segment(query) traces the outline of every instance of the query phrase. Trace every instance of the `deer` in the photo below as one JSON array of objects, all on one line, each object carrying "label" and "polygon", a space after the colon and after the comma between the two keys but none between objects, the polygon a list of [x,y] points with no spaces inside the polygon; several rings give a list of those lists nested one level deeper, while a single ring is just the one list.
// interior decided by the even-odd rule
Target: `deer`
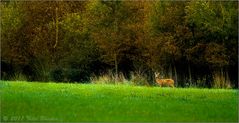
[{"label": "deer", "polygon": [[155,78],[156,82],[160,87],[164,86],[173,87],[174,89],[174,80],[172,79],[161,79],[159,75],[161,74],[155,72]]}]

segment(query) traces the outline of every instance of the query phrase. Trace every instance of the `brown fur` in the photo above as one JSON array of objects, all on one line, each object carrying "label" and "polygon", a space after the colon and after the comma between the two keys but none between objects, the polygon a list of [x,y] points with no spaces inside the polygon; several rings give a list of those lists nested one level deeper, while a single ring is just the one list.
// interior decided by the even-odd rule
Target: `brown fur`
[{"label": "brown fur", "polygon": [[165,86],[174,87],[174,80],[172,79],[161,79],[159,78],[159,74],[157,73],[155,73],[155,78],[157,85],[158,83],[160,87]]}]

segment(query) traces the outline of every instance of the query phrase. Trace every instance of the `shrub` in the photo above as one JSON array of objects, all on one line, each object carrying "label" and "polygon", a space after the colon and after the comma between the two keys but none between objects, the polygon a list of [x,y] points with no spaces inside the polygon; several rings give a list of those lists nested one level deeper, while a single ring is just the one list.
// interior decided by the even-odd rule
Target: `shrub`
[{"label": "shrub", "polygon": [[110,71],[106,74],[103,74],[97,77],[98,76],[95,76],[91,77],[91,82],[95,84],[129,84],[129,81],[125,79],[125,75],[124,77],[123,73],[119,73],[118,75],[114,74]]},{"label": "shrub", "polygon": [[51,75],[52,80],[58,82],[63,82],[64,78],[63,73],[63,69],[59,68],[55,68],[57,69],[52,70]]},{"label": "shrub", "polygon": [[27,81],[28,80],[26,76],[26,75],[23,74],[19,72],[15,73],[14,73],[12,77],[11,76],[10,80],[17,81]]},{"label": "shrub", "polygon": [[111,78],[113,77],[108,74],[105,74],[97,77],[95,76],[91,77],[91,82],[95,84],[114,84],[114,80]]},{"label": "shrub", "polygon": [[148,82],[146,77],[144,75],[140,74],[131,73],[131,81],[133,85],[142,85],[146,86],[144,85],[149,86],[149,82]]},{"label": "shrub", "polygon": [[67,73],[65,74],[68,81],[71,82],[78,82],[85,83],[90,81],[90,74],[86,71],[88,70],[78,69],[67,69],[65,72]]}]

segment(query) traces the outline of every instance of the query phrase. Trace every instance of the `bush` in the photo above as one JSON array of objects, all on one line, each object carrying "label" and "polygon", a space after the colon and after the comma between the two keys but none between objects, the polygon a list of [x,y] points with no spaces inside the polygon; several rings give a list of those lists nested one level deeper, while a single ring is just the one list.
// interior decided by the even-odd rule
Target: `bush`
[{"label": "bush", "polygon": [[78,82],[85,83],[90,81],[90,74],[86,71],[88,70],[78,69],[67,69],[66,72],[66,77],[69,82]]},{"label": "bush", "polygon": [[54,69],[51,73],[51,75],[52,81],[61,82],[78,82],[85,83],[89,81],[90,79],[90,75],[87,73],[88,72],[80,69],[69,69],[69,68],[67,69],[58,68]]},{"label": "bush", "polygon": [[0,69],[1,75],[1,79],[3,80],[7,80],[11,79],[12,76],[14,76],[14,71],[15,73],[13,65],[7,62],[8,61],[1,60],[1,71]]},{"label": "bush", "polygon": [[146,77],[142,76],[144,75],[136,74],[132,73],[131,76],[131,81],[133,84],[134,85],[138,85],[149,86],[149,84]]},{"label": "bush", "polygon": [[55,69],[51,72],[51,77],[53,81],[59,82],[63,82],[64,80],[63,69],[59,68]]},{"label": "bush", "polygon": [[26,75],[23,74],[19,72],[15,73],[14,74],[10,79],[10,80],[15,81],[27,81],[28,80],[26,76]]},{"label": "bush", "polygon": [[103,74],[105,75],[97,76],[99,77],[95,76],[91,77],[91,82],[95,84],[114,84],[114,81],[111,75],[107,74]]},{"label": "bush", "polygon": [[91,82],[95,84],[128,84],[131,83],[127,80],[126,80],[124,75],[122,74],[124,73],[119,73],[118,76],[117,76],[110,71],[106,74],[100,75],[99,77],[95,76],[91,77]]}]

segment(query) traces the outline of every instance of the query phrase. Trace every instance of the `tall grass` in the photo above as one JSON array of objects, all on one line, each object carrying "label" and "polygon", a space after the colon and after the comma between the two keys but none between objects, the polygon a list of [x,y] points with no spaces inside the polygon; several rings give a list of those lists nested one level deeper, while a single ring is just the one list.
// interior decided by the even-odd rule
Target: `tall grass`
[{"label": "tall grass", "polygon": [[91,79],[91,83],[98,84],[129,84],[128,81],[123,74],[124,73],[120,73],[117,75],[114,73],[110,71],[107,73],[103,74],[99,76],[92,76]]},{"label": "tall grass", "polygon": [[27,81],[28,80],[27,76],[21,73],[21,72],[17,72],[13,74],[10,78],[10,80],[15,81]]},{"label": "tall grass", "polygon": [[138,85],[149,86],[149,83],[147,79],[143,74],[139,73],[131,73],[131,80],[130,80],[133,84],[134,85]]},{"label": "tall grass", "polygon": [[218,72],[214,72],[213,75],[213,87],[216,88],[232,88],[232,85],[229,83],[231,83],[228,76],[228,73],[224,73],[223,71],[216,71]]},{"label": "tall grass", "polygon": [[49,64],[46,60],[41,59],[37,59],[33,62],[33,66],[34,70],[36,76],[35,76],[38,81],[50,81],[52,78],[50,73],[51,69],[50,65]]},{"label": "tall grass", "polygon": [[149,84],[147,80],[143,75],[131,72],[129,80],[128,78],[127,80],[123,73],[119,73],[117,78],[116,75],[114,73],[110,72],[106,73],[108,74],[103,74],[103,75],[96,77],[98,76],[95,76],[91,77],[91,83],[98,84],[119,84],[134,85],[138,85],[149,86]]}]

